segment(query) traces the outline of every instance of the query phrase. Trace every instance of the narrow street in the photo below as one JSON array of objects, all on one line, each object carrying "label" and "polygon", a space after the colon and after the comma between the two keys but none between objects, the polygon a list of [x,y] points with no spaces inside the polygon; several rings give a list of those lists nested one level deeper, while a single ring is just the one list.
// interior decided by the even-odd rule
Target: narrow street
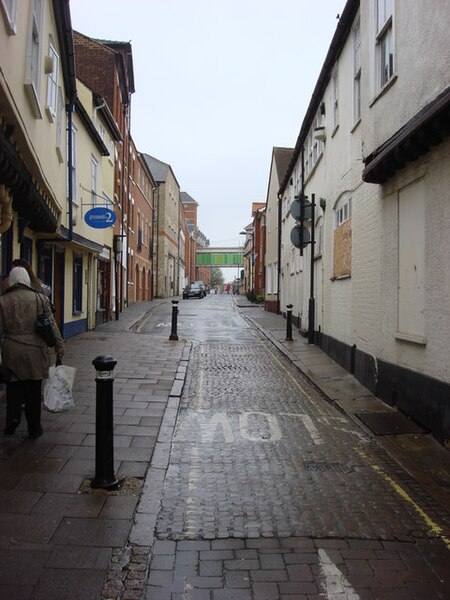
[{"label": "narrow street", "polygon": [[[449,513],[382,448],[375,438],[340,411],[247,320],[238,313],[233,297],[225,294],[179,302],[178,336],[193,342],[184,387],[164,475],[158,478],[159,490],[152,495],[156,502],[155,536],[147,586],[146,599],[227,600],[266,600],[282,598],[379,599],[448,598],[450,593]],[[144,336],[168,326],[167,305],[154,311],[140,331]]]}]

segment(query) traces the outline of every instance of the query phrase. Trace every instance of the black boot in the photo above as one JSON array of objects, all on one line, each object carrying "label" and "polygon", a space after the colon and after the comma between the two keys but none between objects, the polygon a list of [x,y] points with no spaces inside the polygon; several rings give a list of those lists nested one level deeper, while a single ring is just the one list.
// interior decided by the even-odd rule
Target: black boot
[{"label": "black boot", "polygon": [[35,439],[39,437],[44,433],[41,424],[41,380],[37,381],[35,380],[27,380],[27,392],[25,400],[25,414],[27,419],[28,427],[29,439]]},{"label": "black boot", "polygon": [[6,423],[4,431],[5,435],[12,435],[20,423],[21,417],[21,406],[22,402],[21,397],[21,382],[14,382],[10,383],[7,383],[6,390],[6,398],[7,402],[6,413]]}]

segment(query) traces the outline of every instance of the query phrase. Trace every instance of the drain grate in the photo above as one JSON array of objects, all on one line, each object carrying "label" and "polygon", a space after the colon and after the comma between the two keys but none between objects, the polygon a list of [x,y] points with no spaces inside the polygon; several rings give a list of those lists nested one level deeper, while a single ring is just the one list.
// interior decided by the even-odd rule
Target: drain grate
[{"label": "drain grate", "polygon": [[355,470],[351,465],[339,463],[321,462],[305,462],[304,464],[307,471],[318,472],[332,472],[344,474],[351,473]]}]

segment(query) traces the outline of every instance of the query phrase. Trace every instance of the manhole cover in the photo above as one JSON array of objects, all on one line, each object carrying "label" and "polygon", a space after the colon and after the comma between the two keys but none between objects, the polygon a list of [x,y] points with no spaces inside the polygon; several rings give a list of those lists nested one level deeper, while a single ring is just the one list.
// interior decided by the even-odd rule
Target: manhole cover
[{"label": "manhole cover", "polygon": [[99,488],[91,488],[91,479],[84,479],[77,493],[96,495],[121,496],[139,496],[143,485],[143,479],[132,477],[125,477],[127,476],[119,478],[119,487],[115,490],[107,490]]},{"label": "manhole cover", "polygon": [[344,474],[353,472],[354,468],[350,465],[340,463],[318,462],[304,462],[306,470],[314,472],[329,472],[344,473]]},{"label": "manhole cover", "polygon": [[424,433],[424,429],[417,425],[413,420],[398,412],[371,412],[365,413],[361,412],[355,414],[363,423],[377,435],[407,434]]}]

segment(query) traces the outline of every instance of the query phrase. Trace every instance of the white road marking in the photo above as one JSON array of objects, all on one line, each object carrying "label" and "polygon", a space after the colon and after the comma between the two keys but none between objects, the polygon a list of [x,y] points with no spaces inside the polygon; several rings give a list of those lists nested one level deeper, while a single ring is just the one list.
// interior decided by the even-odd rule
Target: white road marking
[{"label": "white road marking", "polygon": [[312,440],[313,440],[314,444],[319,445],[323,444],[325,442],[321,438],[319,433],[312,420],[310,416],[305,414],[295,413],[278,413],[281,415],[291,416],[300,418],[302,420],[305,427],[310,435]]},{"label": "white road marking", "polygon": [[[261,442],[272,442],[280,440],[282,438],[282,434],[276,416],[268,413],[256,411],[242,413],[239,417],[241,437],[250,441]],[[265,438],[261,436],[250,435],[248,425],[248,419],[249,415],[259,415],[263,416],[269,425],[270,433],[270,437]]]},{"label": "white road marking", "polygon": [[229,443],[234,442],[234,437],[230,423],[228,417],[226,413],[216,413],[209,421],[201,424],[202,434],[202,442],[212,442],[214,438],[216,429],[219,425],[222,429],[222,433],[224,437],[225,441]]},{"label": "white road marking", "polygon": [[323,595],[325,596],[327,600],[360,600],[360,598],[346,578],[329,557],[325,550],[319,548],[318,553],[320,562],[319,564],[322,576],[321,581],[324,591]]}]

